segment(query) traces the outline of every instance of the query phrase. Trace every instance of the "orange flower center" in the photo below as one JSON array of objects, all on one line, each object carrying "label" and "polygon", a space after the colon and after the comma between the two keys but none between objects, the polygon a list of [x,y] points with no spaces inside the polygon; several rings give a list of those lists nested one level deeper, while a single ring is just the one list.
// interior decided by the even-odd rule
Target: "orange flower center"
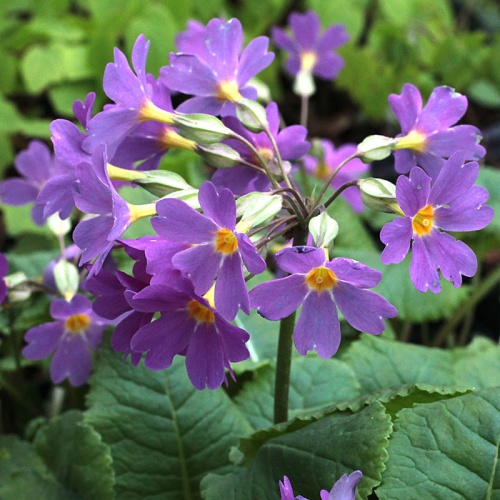
[{"label": "orange flower center", "polygon": [[426,235],[430,233],[433,226],[434,212],[434,207],[428,205],[423,208],[413,217],[412,224],[413,232],[419,236]]},{"label": "orange flower center", "polygon": [[187,309],[190,317],[194,318],[198,322],[209,324],[215,322],[215,317],[213,312],[207,307],[201,304],[197,301],[193,299],[187,305]]},{"label": "orange flower center", "polygon": [[215,241],[215,251],[227,255],[233,254],[238,248],[238,241],[236,237],[232,231],[226,228],[222,228],[216,232]]},{"label": "orange flower center", "polygon": [[91,321],[88,315],[84,314],[77,314],[67,318],[64,325],[66,330],[74,334],[84,331],[89,325]]},{"label": "orange flower center", "polygon": [[315,268],[313,268],[306,276],[305,282],[309,288],[309,289],[317,291],[318,293],[335,288],[337,284],[337,278],[334,272],[327,268],[323,266]]}]

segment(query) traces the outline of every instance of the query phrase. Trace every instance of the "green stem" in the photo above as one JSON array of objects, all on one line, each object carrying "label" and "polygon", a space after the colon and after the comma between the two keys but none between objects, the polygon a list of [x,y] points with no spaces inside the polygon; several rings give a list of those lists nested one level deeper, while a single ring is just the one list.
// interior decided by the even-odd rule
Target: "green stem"
[{"label": "green stem", "polygon": [[442,345],[447,338],[472,308],[492,290],[500,281],[500,267],[498,267],[486,277],[486,279],[476,287],[467,301],[460,309],[456,311],[452,317],[448,321],[437,333],[433,343],[434,348],[435,347]]},{"label": "green stem", "polygon": [[291,366],[293,343],[293,332],[295,324],[296,310],[293,313],[281,320],[280,325],[276,372],[274,406],[274,424],[288,421],[288,405],[290,381]]},{"label": "green stem", "polygon": [[307,128],[308,117],[309,105],[309,96],[305,95],[301,95],[301,104],[300,123],[301,125]]}]

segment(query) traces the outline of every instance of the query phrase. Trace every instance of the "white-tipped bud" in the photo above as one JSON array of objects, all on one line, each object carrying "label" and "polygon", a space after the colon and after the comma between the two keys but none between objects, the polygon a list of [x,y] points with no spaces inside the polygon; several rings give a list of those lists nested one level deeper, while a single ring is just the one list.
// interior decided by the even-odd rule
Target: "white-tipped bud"
[{"label": "white-tipped bud", "polygon": [[237,205],[237,217],[242,217],[237,226],[238,232],[247,232],[251,227],[256,226],[270,219],[280,211],[282,207],[282,197],[279,195],[272,195],[267,193],[253,192],[239,198],[236,203]]},{"label": "white-tipped bud", "polygon": [[53,271],[56,285],[58,290],[65,299],[65,300],[70,301],[77,292],[79,287],[79,277],[78,270],[75,265],[61,258],[56,264]]},{"label": "white-tipped bud", "polygon": [[176,173],[165,170],[156,170],[144,172],[146,174],[144,178],[135,179],[133,182],[148,191],[157,196],[162,197],[179,190],[192,189],[192,187],[185,181],[183,177]]},{"label": "white-tipped bud", "polygon": [[296,76],[293,85],[293,92],[297,95],[305,97],[309,97],[315,93],[316,89],[314,79],[310,71],[304,71],[300,70]]},{"label": "white-tipped bud", "polygon": [[398,213],[400,212],[396,197],[396,186],[392,183],[386,180],[377,178],[369,178],[365,179],[360,179],[358,182],[362,200],[366,206],[380,212],[393,213]]},{"label": "white-tipped bud", "polygon": [[20,302],[28,299],[31,295],[32,291],[30,286],[26,283],[28,279],[24,272],[18,272],[7,275],[3,278],[7,287],[8,292],[7,299],[9,303]]},{"label": "white-tipped bud", "polygon": [[357,151],[361,160],[365,163],[381,160],[387,158],[393,151],[396,143],[395,139],[379,135],[373,135],[364,139],[357,147]]},{"label": "white-tipped bud", "polygon": [[314,246],[327,248],[333,242],[339,231],[338,223],[325,212],[322,212],[321,214],[312,218],[309,222],[309,231],[313,239]]},{"label": "white-tipped bud", "polygon": [[213,116],[205,114],[175,114],[175,125],[178,129],[180,134],[186,138],[198,143],[207,144],[217,143],[231,136],[232,132],[229,128],[224,125],[221,120]]},{"label": "white-tipped bud", "polygon": [[244,127],[253,132],[260,132],[269,127],[265,108],[257,102],[247,99],[243,99],[235,103],[238,120],[239,119]]},{"label": "white-tipped bud", "polygon": [[206,161],[206,163],[214,167],[221,168],[229,168],[242,164],[242,159],[238,152],[229,146],[221,143],[220,144],[202,145],[198,145],[196,152]]},{"label": "white-tipped bud", "polygon": [[57,213],[50,216],[47,220],[47,225],[53,234],[57,236],[63,236],[69,233],[71,229],[71,223],[69,219],[61,219]]}]

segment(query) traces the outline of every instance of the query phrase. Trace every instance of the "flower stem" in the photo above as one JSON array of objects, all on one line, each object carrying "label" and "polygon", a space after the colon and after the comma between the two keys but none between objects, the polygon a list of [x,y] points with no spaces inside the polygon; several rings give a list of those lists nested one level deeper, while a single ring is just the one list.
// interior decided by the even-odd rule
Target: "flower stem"
[{"label": "flower stem", "polygon": [[281,320],[280,325],[276,372],[274,406],[274,424],[288,421],[288,405],[290,381],[291,366],[293,342],[293,332],[295,323],[296,311]]}]

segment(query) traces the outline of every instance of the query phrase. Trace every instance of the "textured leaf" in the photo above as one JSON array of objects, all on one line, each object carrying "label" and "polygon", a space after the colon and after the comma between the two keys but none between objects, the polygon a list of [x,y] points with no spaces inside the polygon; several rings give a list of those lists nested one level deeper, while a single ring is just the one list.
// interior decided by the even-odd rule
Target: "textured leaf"
[{"label": "textured leaf", "polygon": [[360,341],[353,343],[348,351],[342,359],[353,368],[361,385],[362,392],[371,392],[405,384],[425,383],[440,386],[447,386],[479,389],[498,385],[498,375],[500,368],[500,347],[483,339],[476,339],[470,347],[444,350],[386,340],[367,335],[362,337]]},{"label": "textured leaf", "polygon": [[121,356],[104,349],[99,354],[94,376],[90,379],[91,389],[88,398],[89,409],[84,417],[102,436],[104,441],[110,446],[114,462],[116,481],[115,491],[118,498],[136,499],[160,499],[199,498],[199,481],[209,470],[224,474],[233,470],[228,458],[229,448],[236,444],[239,437],[252,430],[235,406],[221,389],[214,391],[197,391],[190,383],[185,372],[184,359],[180,357],[169,369],[162,371],[149,371],[141,365],[134,367],[128,362],[122,363]]},{"label": "textured leaf", "polygon": [[402,410],[399,414],[388,450],[390,458],[387,463],[387,469],[384,473],[382,486],[376,490],[380,499],[424,498],[443,499],[491,499],[500,497],[500,468],[498,460],[500,441],[500,388],[496,387],[448,400]]},{"label": "textured leaf", "polygon": [[[299,415],[305,410],[312,410],[341,401],[353,398],[359,395],[359,384],[352,371],[348,365],[336,359],[322,359],[312,355],[305,357],[298,357],[293,359],[290,384],[289,408],[291,417]],[[236,402],[255,429],[263,428],[272,425],[273,421],[274,388],[275,370],[273,366],[264,366],[254,372],[254,377],[252,381],[246,383],[244,387],[235,398]]]},{"label": "textured leaf", "polygon": [[279,494],[278,483],[285,474],[289,477],[295,491],[309,498],[317,498],[320,489],[330,489],[336,480],[343,474],[359,469],[363,471],[364,476],[358,488],[360,496],[365,497],[379,481],[387,457],[386,448],[392,428],[391,420],[380,403],[374,403],[358,413],[352,414],[348,412],[330,415],[299,430],[272,439],[266,442],[248,468],[243,470],[238,474],[223,476],[209,475],[202,483],[204,498],[209,499],[241,500],[258,498],[263,499],[277,499]]},{"label": "textured leaf", "polygon": [[61,416],[54,419],[46,426],[40,429],[35,438],[34,447],[39,456],[43,459],[48,468],[59,481],[79,498],[97,500],[104,500],[113,498],[113,486],[114,480],[109,447],[101,441],[100,435],[89,426],[83,423],[81,413],[77,411],[70,411]]}]

